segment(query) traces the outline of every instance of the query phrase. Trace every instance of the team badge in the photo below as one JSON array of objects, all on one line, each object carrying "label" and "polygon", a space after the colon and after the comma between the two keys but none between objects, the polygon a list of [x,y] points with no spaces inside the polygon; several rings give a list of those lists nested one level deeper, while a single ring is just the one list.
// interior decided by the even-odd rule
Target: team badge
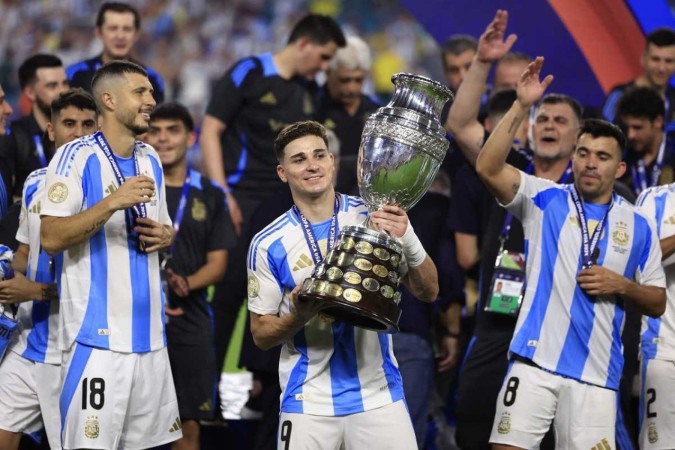
[{"label": "team badge", "polygon": [[49,188],[48,193],[48,199],[54,203],[61,203],[67,198],[68,194],[68,188],[64,183],[60,182],[56,182]]},{"label": "team badge", "polygon": [[254,275],[250,275],[248,278],[248,282],[247,286],[248,296],[250,298],[254,298],[258,297],[260,288],[258,279]]},{"label": "team badge", "polygon": [[648,437],[649,443],[653,444],[657,442],[658,440],[658,433],[656,428],[656,424],[653,422],[649,424],[648,431]]},{"label": "team badge", "polygon": [[504,413],[503,413],[500,419],[497,430],[499,434],[507,434],[510,432],[511,428],[510,414],[506,412]]},{"label": "team badge", "polygon": [[198,222],[202,222],[206,220],[207,214],[207,209],[205,204],[199,199],[195,198],[193,201],[191,210],[193,219]]},{"label": "team badge", "polygon": [[617,222],[615,229],[612,234],[612,237],[615,244],[623,246],[627,245],[629,240],[628,225],[622,222]]},{"label": "team badge", "polygon": [[95,439],[99,437],[99,433],[100,431],[99,426],[99,422],[97,416],[88,416],[85,424],[84,433],[87,438],[91,439]]}]

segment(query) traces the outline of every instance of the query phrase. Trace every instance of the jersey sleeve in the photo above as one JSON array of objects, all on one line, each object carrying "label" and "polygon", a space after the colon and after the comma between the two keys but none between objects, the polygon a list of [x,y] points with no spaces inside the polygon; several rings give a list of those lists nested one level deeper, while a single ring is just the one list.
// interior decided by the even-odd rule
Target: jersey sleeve
[{"label": "jersey sleeve", "polygon": [[[661,261],[662,255],[660,244],[655,227],[652,221],[638,215],[636,215],[636,222],[640,219],[646,223],[645,226],[648,230],[645,247],[643,250],[639,266],[635,278],[636,282],[642,285],[666,288],[666,283],[665,274],[663,270],[663,266]],[[639,227],[635,227],[636,233]]]},{"label": "jersey sleeve", "polygon": [[550,193],[557,191],[557,184],[549,180],[547,180],[530,175],[520,170],[520,184],[516,194],[510,203],[502,205],[524,224],[530,218],[539,210],[543,209],[547,200],[551,198]]},{"label": "jersey sleeve", "polygon": [[243,93],[246,83],[251,76],[252,71],[257,67],[256,59],[248,58],[239,62],[226,73],[217,83],[213,91],[211,99],[207,108],[207,114],[212,116],[218,119],[228,126],[231,123],[242,108],[244,104],[244,97]]},{"label": "jersey sleeve", "polygon": [[279,309],[283,299],[283,289],[276,276],[277,270],[271,258],[268,258],[268,248],[260,244],[253,252],[249,252],[248,271],[248,307],[249,311],[262,315],[275,315],[279,313]]},{"label": "jersey sleeve", "polygon": [[[41,212],[42,216],[69,217],[82,211],[84,201],[83,180],[83,172],[85,161],[82,150],[73,155],[77,150],[76,144],[66,144],[57,151],[48,166],[45,183],[46,194]],[[71,165],[68,161],[73,158]]]}]

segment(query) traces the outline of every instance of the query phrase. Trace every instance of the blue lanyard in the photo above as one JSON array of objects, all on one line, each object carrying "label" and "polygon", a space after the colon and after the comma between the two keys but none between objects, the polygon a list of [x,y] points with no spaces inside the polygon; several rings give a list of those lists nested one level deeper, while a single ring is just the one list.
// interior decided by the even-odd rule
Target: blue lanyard
[{"label": "blue lanyard", "polygon": [[591,268],[595,263],[594,258],[596,250],[600,237],[608,219],[609,213],[613,205],[613,195],[607,210],[601,221],[599,221],[594,231],[592,236],[590,236],[583,206],[583,202],[577,190],[576,186],[573,185],[571,191],[572,199],[576,209],[582,235],[582,247],[583,257],[582,262],[583,268]]},{"label": "blue lanyard", "polygon": [[[121,187],[125,180],[120,168],[102,132],[98,131],[94,136],[99,146],[105,155],[112,168],[118,183],[118,188]],[[140,203],[133,206],[132,210],[136,218],[147,218],[147,211],[145,203]],[[135,176],[140,175],[140,171],[139,166],[136,148],[134,146],[133,155],[135,171]]]},{"label": "blue lanyard", "polygon": [[[508,238],[513,217],[513,215],[509,212],[507,212],[502,229],[500,235],[500,239],[502,242],[502,248],[504,243]],[[558,184],[567,184],[572,174],[572,161],[570,160],[566,169],[563,173],[558,181]],[[531,161],[525,171],[528,174],[534,174],[534,165]]]},{"label": "blue lanyard", "polygon": [[47,162],[45,153],[40,134],[34,134],[33,137],[34,144],[35,144],[40,164],[40,168],[44,168],[47,167]]},{"label": "blue lanyard", "polygon": [[[295,205],[293,205],[293,210],[299,217],[303,227],[303,231],[307,244],[310,249],[314,263],[317,264],[321,263],[323,259],[322,255],[310,223]],[[338,226],[337,217],[339,209],[339,203],[338,196],[336,193],[334,212],[333,216],[331,220],[329,235],[327,245],[327,250],[332,249],[336,238],[336,233]]]},{"label": "blue lanyard", "polygon": [[188,167],[186,178],[182,188],[181,195],[179,200],[175,217],[173,222],[174,234],[174,238],[172,246],[169,249],[167,253],[172,254],[175,248],[176,243],[181,224],[184,214],[187,203],[190,188],[191,184],[191,171]]},{"label": "blue lanyard", "polygon": [[660,176],[664,165],[666,137],[665,134],[662,139],[654,166],[652,170],[650,183],[647,182],[646,167],[642,158],[638,159],[635,166],[631,167],[631,171],[635,193],[639,196],[641,192],[645,190],[649,187],[653,187],[658,185]]}]

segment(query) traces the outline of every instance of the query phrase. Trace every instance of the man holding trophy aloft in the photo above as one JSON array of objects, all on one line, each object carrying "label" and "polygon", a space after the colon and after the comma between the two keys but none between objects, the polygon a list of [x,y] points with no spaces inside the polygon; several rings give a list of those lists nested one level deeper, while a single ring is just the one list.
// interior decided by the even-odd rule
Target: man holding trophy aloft
[{"label": "man holding trophy aloft", "polygon": [[[343,305],[373,305],[378,302],[396,303],[396,293],[382,287],[397,288],[399,279],[420,300],[433,302],[439,293],[436,268],[414,233],[404,209],[415,203],[403,195],[406,203],[381,196],[388,204],[365,204],[361,198],[336,193],[333,187],[334,157],[328,152],[325,129],[317,122],[298,122],[282,130],[274,143],[279,164],[277,171],[280,179],[289,184],[295,205],[252,239],[248,255],[248,306],[251,313],[251,329],[256,344],[264,349],[283,343],[279,370],[282,393],[278,449],[364,448],[407,449],[416,447],[415,435],[404,401],[402,381],[393,354],[391,336],[372,330],[395,331],[398,316],[392,321],[381,317],[379,308],[371,306],[370,318],[360,320],[359,315],[368,316],[367,308],[358,309]],[[360,190],[372,193],[381,187],[368,187],[366,170],[375,174],[380,172],[365,163],[371,162],[366,129],[360,153]],[[416,178],[426,178],[428,170],[433,178],[440,163],[416,168]],[[396,168],[386,166],[392,159],[383,155],[382,171],[396,174]],[[378,275],[374,266],[396,269]],[[385,139],[377,141],[377,145],[397,146]],[[345,229],[353,230],[353,235],[345,235]],[[369,230],[363,226],[367,217]],[[400,261],[391,262],[399,254]]]}]

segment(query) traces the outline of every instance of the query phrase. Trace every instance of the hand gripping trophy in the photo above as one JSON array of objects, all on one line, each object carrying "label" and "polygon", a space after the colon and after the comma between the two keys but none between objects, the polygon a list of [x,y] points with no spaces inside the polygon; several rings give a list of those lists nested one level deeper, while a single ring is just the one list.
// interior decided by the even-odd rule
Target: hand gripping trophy
[{"label": "hand gripping trophy", "polygon": [[[369,211],[373,212],[388,204],[398,205],[406,211],[413,207],[426,192],[438,171],[449,146],[440,118],[443,106],[452,96],[450,90],[439,83],[417,75],[400,73],[391,77],[396,89],[390,102],[370,116],[365,125],[359,150],[357,174],[360,193]],[[333,248],[304,282],[300,297],[325,301],[331,305],[322,311],[333,317],[364,328],[392,333],[398,331],[401,295],[400,290],[402,249],[397,240],[386,233],[370,228],[367,219],[363,226],[347,226],[342,229]]]}]

